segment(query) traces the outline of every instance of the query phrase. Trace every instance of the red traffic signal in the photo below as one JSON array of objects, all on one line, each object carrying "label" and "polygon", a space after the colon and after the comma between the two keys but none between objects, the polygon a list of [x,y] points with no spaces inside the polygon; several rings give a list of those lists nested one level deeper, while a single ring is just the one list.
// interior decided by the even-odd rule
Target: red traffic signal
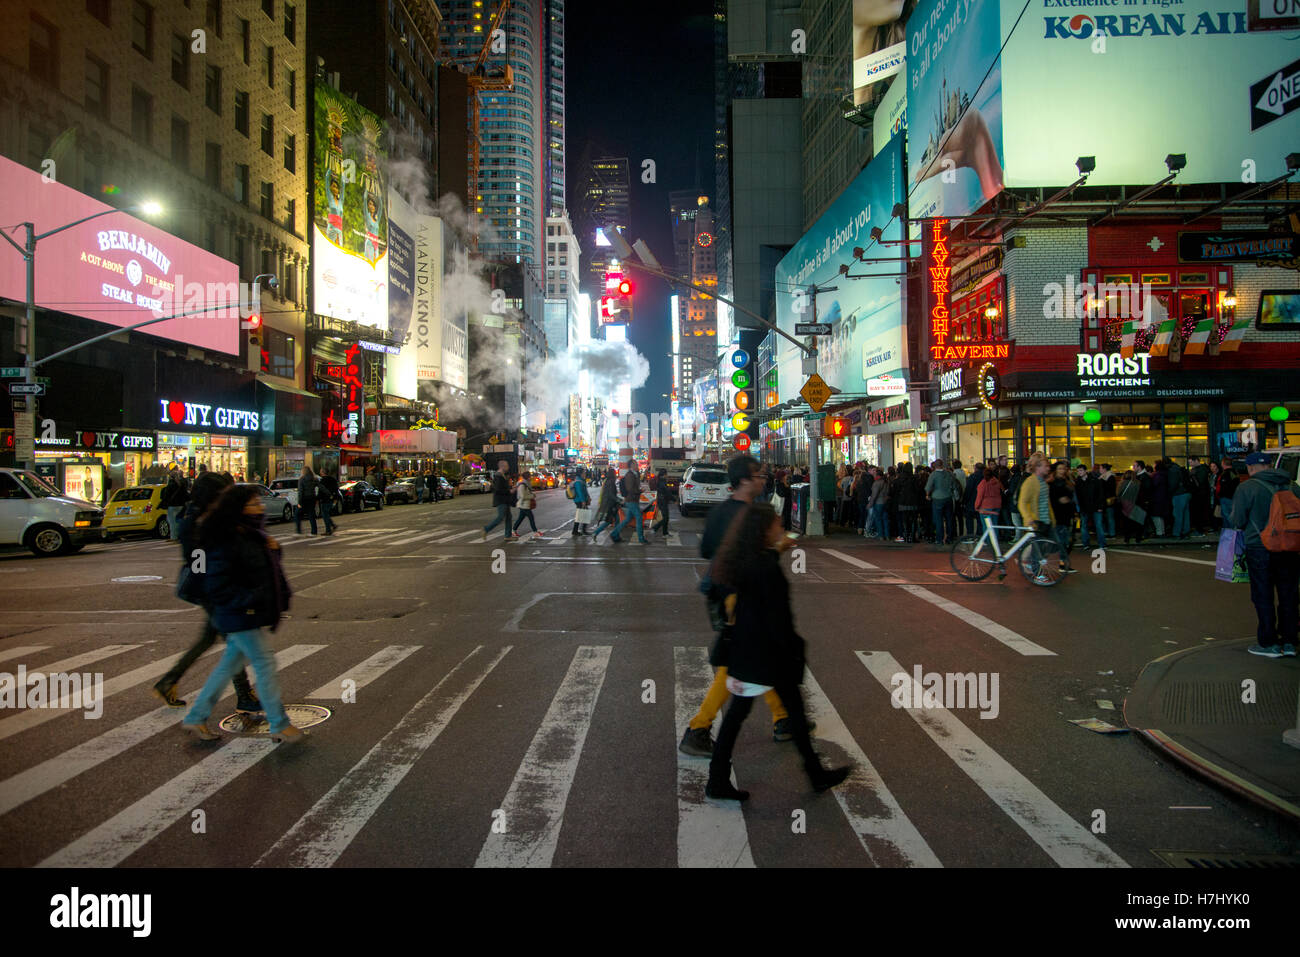
[{"label": "red traffic signal", "polygon": [[262,315],[257,312],[251,312],[245,319],[243,323],[245,329],[254,330],[259,329],[262,323]]},{"label": "red traffic signal", "polygon": [[632,295],[635,291],[635,287],[632,281],[625,277],[619,282],[617,287],[619,295],[624,297]]}]

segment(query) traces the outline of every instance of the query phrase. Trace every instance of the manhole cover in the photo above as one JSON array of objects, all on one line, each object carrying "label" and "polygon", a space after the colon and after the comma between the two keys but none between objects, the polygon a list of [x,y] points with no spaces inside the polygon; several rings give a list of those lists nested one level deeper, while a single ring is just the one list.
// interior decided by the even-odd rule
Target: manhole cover
[{"label": "manhole cover", "polygon": [[[219,726],[224,730],[231,733],[268,735],[270,731],[269,724],[264,714],[259,713],[251,715],[235,713],[220,721]],[[332,713],[330,709],[320,706],[301,704],[289,704],[284,707],[291,723],[301,730],[320,724],[329,718]]]},{"label": "manhole cover", "polygon": [[119,583],[133,583],[157,581],[161,581],[163,576],[142,575],[140,576],[125,576],[112,579],[112,582]]}]

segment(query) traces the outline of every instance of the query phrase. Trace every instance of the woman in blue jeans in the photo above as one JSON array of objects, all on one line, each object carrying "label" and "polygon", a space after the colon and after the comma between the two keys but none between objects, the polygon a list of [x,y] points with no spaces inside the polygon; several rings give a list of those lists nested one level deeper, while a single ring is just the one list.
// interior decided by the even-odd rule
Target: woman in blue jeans
[{"label": "woman in blue jeans", "polygon": [[279,543],[265,533],[265,511],[254,485],[234,485],[224,490],[199,522],[199,543],[206,561],[205,589],[211,606],[211,621],[217,631],[226,635],[226,651],[198,695],[182,726],[207,742],[220,738],[206,724],[227,683],[248,661],[256,676],[258,694],[269,722],[272,741],[299,742],[305,733],[291,724],[282,703],[273,657],[263,641],[262,627],[276,628],[289,605],[290,591],[281,566]]}]

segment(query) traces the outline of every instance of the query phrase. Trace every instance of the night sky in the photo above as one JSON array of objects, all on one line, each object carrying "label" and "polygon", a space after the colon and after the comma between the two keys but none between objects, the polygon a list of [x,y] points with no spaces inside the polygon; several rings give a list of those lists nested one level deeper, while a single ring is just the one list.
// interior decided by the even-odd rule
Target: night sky
[{"label": "night sky", "polygon": [[[714,194],[713,139],[713,6],[711,0],[665,0],[649,4],[570,0],[566,7],[566,147],[569,202],[574,209],[580,159],[589,141],[615,156],[628,156],[630,180],[630,240],[642,237],[669,272],[673,269],[669,192],[702,187],[705,195]],[[668,400],[661,395],[671,389],[671,333],[668,284],[641,273],[637,280],[630,340],[650,363],[650,376],[643,388],[633,392],[633,408],[639,412],[668,411]],[[584,290],[593,296],[593,309],[599,291],[586,285],[588,239],[582,236]],[[656,183],[641,182],[643,159],[656,161]]]}]

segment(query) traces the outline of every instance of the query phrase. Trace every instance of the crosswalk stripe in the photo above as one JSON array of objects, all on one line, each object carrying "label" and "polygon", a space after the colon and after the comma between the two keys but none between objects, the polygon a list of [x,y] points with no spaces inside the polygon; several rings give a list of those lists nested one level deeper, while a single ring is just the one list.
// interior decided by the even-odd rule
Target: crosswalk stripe
[{"label": "crosswalk stripe", "polygon": [[333,865],[428,748],[434,743],[458,711],[511,648],[505,645],[491,660],[479,665],[463,688],[448,698],[443,690],[483,647],[479,645],[419,701],[372,749],[292,826],[253,866],[329,867]]},{"label": "crosswalk stripe", "polygon": [[274,751],[275,747],[268,738],[258,736],[235,739],[108,820],[39,863],[37,867],[115,867],[156,837],[183,815],[210,798],[238,776]]},{"label": "crosswalk stripe", "polygon": [[11,660],[46,650],[50,647],[48,646],[21,646],[0,651],[0,662]]},{"label": "crosswalk stripe", "polygon": [[406,544],[435,536],[441,534],[441,530],[419,534],[385,543],[385,547],[392,547]]},{"label": "crosswalk stripe", "polygon": [[[708,759],[694,758],[677,751],[678,826],[677,830],[678,866],[686,868],[739,867],[752,869],[755,865],[750,847],[743,813],[738,802],[710,803],[704,796],[709,764]],[[675,728],[685,729],[695,714],[713,679],[706,649],[697,647],[674,647],[675,700]]]},{"label": "crosswalk stripe", "polygon": [[333,536],[326,537],[319,541],[309,543],[306,547],[338,546],[340,542],[346,545],[353,545],[365,543],[372,543],[374,539],[400,530],[384,529],[382,530],[366,530],[359,532],[344,534],[337,533]]},{"label": "crosswalk stripe", "polygon": [[[948,599],[942,597],[922,586],[900,583],[897,587],[945,611],[981,631],[1015,651],[1025,656],[1055,656],[1056,653],[1031,641],[1018,633],[976,612]],[[833,549],[822,548],[819,552],[832,556],[858,568],[873,571],[882,571],[877,566]]]},{"label": "crosswalk stripe", "polygon": [[[157,734],[175,730],[186,711],[160,707],[118,726],[10,778],[0,781],[0,816],[63,784],[90,769],[121,754]],[[321,645],[294,645],[275,654],[277,671],[281,671],[327,646]],[[220,645],[203,652],[199,662],[223,650]],[[197,687],[181,698],[190,701],[198,694]],[[228,692],[220,701],[227,701],[233,694]]]},{"label": "crosswalk stripe", "polygon": [[[906,708],[907,712],[945,754],[1042,848],[1061,867],[1129,867],[1126,862],[1070,816],[950,712],[942,708]],[[892,694],[899,677],[911,685],[912,700],[918,700],[922,689],[890,653],[857,651],[856,655],[869,672]]]},{"label": "crosswalk stripe", "polygon": [[434,540],[428,544],[439,544],[466,537],[472,535],[481,533],[481,529],[476,528],[454,534]]},{"label": "crosswalk stripe", "polygon": [[[0,721],[0,741],[7,738],[72,712],[73,698],[71,692],[61,696],[57,704],[47,702],[45,707],[27,709]],[[97,692],[97,699],[100,706],[106,698],[141,680],[165,673],[168,667],[164,664],[160,666],[148,665],[104,682]],[[104,647],[98,651],[57,662],[41,671],[46,674],[73,672],[79,666],[141,646],[135,645],[117,645]]]},{"label": "crosswalk stripe", "polygon": [[306,697],[314,699],[342,700],[343,681],[352,681],[351,690],[356,691],[374,681],[420,648],[422,646],[388,646],[348,671],[312,692]]},{"label": "crosswalk stripe", "polygon": [[86,665],[112,657],[142,647],[138,644],[109,644],[85,653],[36,667],[28,666],[29,680],[33,673],[51,674],[73,672]]},{"label": "crosswalk stripe", "polygon": [[811,672],[807,669],[804,680],[805,699],[809,716],[816,720],[816,739],[840,747],[853,765],[853,771],[845,782],[831,791],[874,866],[942,867],[939,859],[904,812],[850,732]]},{"label": "crosswalk stripe", "polygon": [[580,646],[574,655],[570,667],[537,731],[500,808],[504,818],[504,833],[489,832],[475,867],[550,867],[556,849],[564,810],[612,651],[612,646]]}]

